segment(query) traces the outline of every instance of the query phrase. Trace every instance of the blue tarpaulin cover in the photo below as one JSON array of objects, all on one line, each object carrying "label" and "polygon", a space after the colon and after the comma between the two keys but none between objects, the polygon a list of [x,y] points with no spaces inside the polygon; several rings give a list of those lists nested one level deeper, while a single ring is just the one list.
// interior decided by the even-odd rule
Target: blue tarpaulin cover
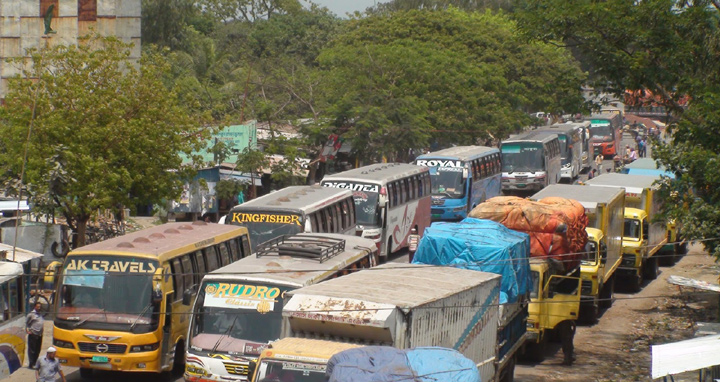
[{"label": "blue tarpaulin cover", "polygon": [[492,221],[472,218],[467,218],[458,223],[438,222],[425,229],[412,262],[419,264],[454,266],[462,268],[482,271],[501,275],[500,298],[500,303],[516,302],[519,296],[528,293],[531,286],[529,265],[530,249],[530,240],[527,234],[511,230],[500,224]]},{"label": "blue tarpaulin cover", "polygon": [[334,355],[328,362],[326,373],[329,382],[477,382],[481,382],[479,372],[474,362],[455,350],[437,347],[421,347],[403,350],[381,346],[369,346],[346,350]]},{"label": "blue tarpaulin cover", "polygon": [[653,169],[625,168],[622,173],[633,175],[657,176],[666,176],[671,179],[675,179],[675,174],[666,171]]}]

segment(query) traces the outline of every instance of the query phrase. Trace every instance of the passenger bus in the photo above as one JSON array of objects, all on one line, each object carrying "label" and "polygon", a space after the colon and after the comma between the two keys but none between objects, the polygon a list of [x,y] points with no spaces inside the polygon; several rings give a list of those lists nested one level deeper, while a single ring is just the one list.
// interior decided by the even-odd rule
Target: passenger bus
[{"label": "passenger bus", "polygon": [[295,235],[285,235],[259,245],[254,256],[248,257],[210,273],[204,278],[190,318],[190,329],[184,378],[188,382],[227,381],[247,381],[252,372],[249,368],[250,360],[257,359],[268,343],[280,338],[282,314],[286,293],[291,290],[340,276],[356,270],[376,266],[378,259],[377,248],[372,240],[347,235],[302,233]]},{"label": "passenger bus", "polygon": [[89,245],[71,251],[64,260],[59,277],[55,305],[53,344],[57,349],[57,357],[64,366],[80,367],[80,377],[91,378],[94,369],[134,372],[160,372],[182,369],[191,304],[194,299],[203,275],[245,257],[250,253],[249,236],[245,227],[198,222],[191,223],[168,223]]},{"label": "passenger bus", "polygon": [[369,238],[375,241],[383,261],[391,254],[408,246],[408,238],[414,229],[417,234],[422,235],[424,229],[430,225],[431,191],[430,173],[428,168],[399,163],[384,163],[371,165],[327,176],[320,182],[323,187],[352,190],[357,214],[357,230],[361,232],[361,237]]},{"label": "passenger bus", "polygon": [[25,315],[26,311],[25,298],[25,291],[23,266],[17,262],[1,261],[0,266],[0,306],[2,310],[0,317],[0,379],[7,377],[22,367],[24,361],[26,348]]},{"label": "passenger bus", "polygon": [[499,149],[480,146],[457,146],[422,155],[416,158],[415,165],[429,167],[431,185],[432,201],[431,216],[432,220],[463,220],[471,209],[488,199],[501,194],[501,163]]},{"label": "passenger bus", "polygon": [[557,134],[560,143],[561,157],[561,179],[566,179],[571,183],[579,174],[583,168],[583,147],[585,143],[585,137],[582,125],[573,123],[567,123],[563,124],[558,124],[542,127],[537,131],[547,131]]},{"label": "passenger bus", "polygon": [[225,220],[225,224],[243,225],[248,228],[253,253],[259,244],[283,235],[307,232],[328,233],[355,234],[356,222],[355,207],[352,191],[340,189],[330,189],[316,185],[314,186],[291,186],[239,205],[232,208]]},{"label": "passenger bus", "polygon": [[619,150],[621,145],[622,133],[622,116],[618,113],[605,113],[601,114],[593,114],[590,118],[590,141],[593,148],[593,158],[600,154],[611,158],[618,153],[623,154]]},{"label": "passenger bus", "polygon": [[544,131],[530,131],[501,142],[502,166],[502,191],[507,192],[530,191],[538,191],[549,185],[558,183],[560,178],[561,162],[561,144],[556,133]]}]

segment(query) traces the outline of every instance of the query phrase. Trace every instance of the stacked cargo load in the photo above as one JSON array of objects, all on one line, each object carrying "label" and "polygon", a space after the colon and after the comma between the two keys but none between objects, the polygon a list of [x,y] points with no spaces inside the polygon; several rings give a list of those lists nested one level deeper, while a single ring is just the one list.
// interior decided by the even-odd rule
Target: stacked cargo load
[{"label": "stacked cargo load", "polygon": [[468,215],[473,218],[491,220],[502,224],[509,229],[526,233],[530,236],[530,255],[533,257],[554,259],[558,265],[569,271],[575,269],[579,266],[581,255],[587,242],[587,234],[585,230],[588,220],[583,206],[575,200],[556,197],[547,197],[536,202],[517,197],[504,196],[492,198],[474,208]]}]

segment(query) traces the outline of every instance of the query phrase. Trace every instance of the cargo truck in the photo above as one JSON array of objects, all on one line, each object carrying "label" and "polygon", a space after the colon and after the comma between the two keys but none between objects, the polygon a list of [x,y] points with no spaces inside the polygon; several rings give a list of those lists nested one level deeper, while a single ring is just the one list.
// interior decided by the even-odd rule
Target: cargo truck
[{"label": "cargo truck", "polygon": [[271,380],[276,377],[280,380],[291,380],[295,382],[307,382],[324,381],[328,361],[333,355],[346,350],[360,347],[360,345],[342,342],[289,337],[273,342],[262,351],[257,361],[250,361],[251,381],[256,382]]},{"label": "cargo truck", "polygon": [[592,187],[603,186],[608,187],[625,188],[625,201],[622,260],[617,272],[618,276],[628,281],[632,291],[639,291],[644,279],[655,279],[658,274],[658,255],[663,247],[667,242],[667,232],[666,223],[654,220],[661,207],[661,201],[654,182],[659,178],[648,176],[635,176],[624,174],[610,173],[601,175],[585,182]]},{"label": "cargo truck", "polygon": [[581,262],[582,293],[580,321],[591,324],[596,322],[600,309],[609,307],[612,303],[614,288],[615,273],[621,263],[625,197],[623,190],[616,188],[599,186],[591,188],[579,185],[552,185],[530,197],[533,201],[549,197],[561,197],[576,200],[585,208],[585,213],[588,218],[588,243],[585,248]]},{"label": "cargo truck", "polygon": [[342,277],[288,292],[289,301],[283,309],[282,337],[316,338],[371,345],[390,346],[401,349],[425,346],[438,346],[457,350],[478,365],[482,381],[493,381],[497,344],[500,286],[501,277],[497,274],[449,267],[442,267],[411,264],[387,264],[368,270],[364,270]]},{"label": "cargo truck", "polygon": [[412,263],[456,267],[499,274],[502,278],[500,292],[500,310],[497,335],[498,343],[494,363],[495,369],[494,380],[510,382],[513,378],[516,355],[524,346],[527,332],[527,322],[530,285],[530,240],[527,234],[511,230],[501,224],[488,220],[467,218],[458,223],[435,223],[425,231],[413,259]]}]

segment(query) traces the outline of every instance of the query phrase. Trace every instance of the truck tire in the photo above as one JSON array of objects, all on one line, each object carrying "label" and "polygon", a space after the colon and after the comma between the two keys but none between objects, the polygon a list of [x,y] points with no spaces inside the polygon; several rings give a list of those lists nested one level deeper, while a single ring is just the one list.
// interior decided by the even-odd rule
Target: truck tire
[{"label": "truck tire", "polygon": [[672,251],[664,251],[661,253],[659,253],[660,257],[658,260],[658,264],[665,266],[673,266],[677,260],[676,248],[674,245]]},{"label": "truck tire", "polygon": [[600,293],[600,300],[599,304],[601,309],[608,309],[612,306],[614,297],[615,276],[613,275],[604,285]]},{"label": "truck tire", "polygon": [[629,279],[628,278],[629,284],[629,288],[631,293],[635,293],[639,292],[642,288],[642,285],[644,281],[643,275],[645,271],[644,270],[644,266],[639,273],[633,277]]},{"label": "truck tire", "polygon": [[598,298],[596,297],[591,303],[581,304],[580,315],[580,322],[585,325],[593,325],[597,323],[599,314],[600,307],[600,303]]},{"label": "truck tire", "polygon": [[645,262],[643,270],[644,274],[643,277],[649,280],[653,280],[657,278],[659,272],[658,267],[658,257],[653,256]]},{"label": "truck tire", "polygon": [[523,354],[523,359],[532,362],[540,363],[545,360],[546,346],[546,338],[544,335],[543,338],[540,342],[528,342],[525,347],[525,350]]}]

